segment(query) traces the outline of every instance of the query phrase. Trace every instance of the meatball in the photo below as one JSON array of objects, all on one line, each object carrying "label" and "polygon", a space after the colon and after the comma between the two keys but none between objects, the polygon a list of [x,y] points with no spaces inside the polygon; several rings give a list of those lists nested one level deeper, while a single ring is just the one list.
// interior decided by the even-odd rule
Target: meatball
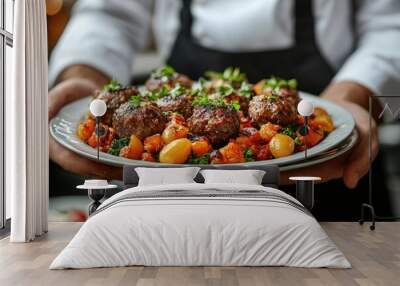
[{"label": "meatball", "polygon": [[164,86],[168,86],[169,88],[173,88],[178,84],[187,88],[191,88],[193,83],[191,79],[188,77],[182,74],[174,73],[173,75],[169,76],[164,76],[160,77],[156,76],[153,76],[148,79],[145,84],[147,89],[151,91],[157,90]]},{"label": "meatball", "polygon": [[107,106],[107,111],[104,116],[101,117],[101,122],[106,125],[111,126],[112,122],[112,118],[115,110],[119,108],[121,104],[127,102],[132,95],[138,95],[138,90],[133,87],[126,87],[128,88],[123,88],[117,91],[112,92],[110,91],[100,90],[95,92],[94,98],[104,100]]},{"label": "meatball", "polygon": [[181,114],[186,118],[190,117],[192,113],[193,108],[192,105],[192,100],[191,96],[185,95],[176,96],[168,95],[157,100],[156,102],[160,109],[164,112],[176,112]]},{"label": "meatball", "polygon": [[147,137],[162,132],[164,128],[166,123],[166,119],[163,114],[161,110],[153,103],[147,102],[142,102],[137,108],[128,102],[126,102],[119,107],[115,112],[112,121],[113,127],[120,138],[124,138],[129,137],[134,134],[135,135],[142,140]]},{"label": "meatball", "polygon": [[257,96],[253,97],[249,104],[249,108],[248,113],[251,119],[259,125],[261,125],[270,122],[276,124],[282,125],[286,125],[296,120],[297,116],[297,99],[290,97],[286,97],[274,94],[270,95],[262,94]]},{"label": "meatball", "polygon": [[228,142],[230,138],[234,138],[238,136],[240,129],[240,120],[238,112],[230,107],[222,107],[203,105],[199,105],[194,108],[192,116],[188,120],[188,125],[191,133],[200,136],[206,136],[214,147],[218,147],[223,145]]}]

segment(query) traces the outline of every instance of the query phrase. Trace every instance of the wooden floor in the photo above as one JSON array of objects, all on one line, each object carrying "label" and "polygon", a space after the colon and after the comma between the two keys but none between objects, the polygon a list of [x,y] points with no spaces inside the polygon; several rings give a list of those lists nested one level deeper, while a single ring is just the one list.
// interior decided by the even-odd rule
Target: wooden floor
[{"label": "wooden floor", "polygon": [[322,223],[324,228],[351,262],[354,268],[348,270],[328,269],[311,269],[276,267],[135,267],[92,269],[86,270],[48,270],[49,264],[73,236],[80,227],[80,223],[51,223],[49,234],[31,244],[10,244],[7,238],[0,241],[0,286],[35,285],[73,286],[88,285],[138,285],[142,286],[159,285],[175,286],[182,285],[225,285],[229,286],[240,285],[252,286],[271,285],[367,285],[380,285],[385,286],[400,285],[400,223],[378,223],[376,231],[371,232],[366,225],[360,226],[356,223]]}]

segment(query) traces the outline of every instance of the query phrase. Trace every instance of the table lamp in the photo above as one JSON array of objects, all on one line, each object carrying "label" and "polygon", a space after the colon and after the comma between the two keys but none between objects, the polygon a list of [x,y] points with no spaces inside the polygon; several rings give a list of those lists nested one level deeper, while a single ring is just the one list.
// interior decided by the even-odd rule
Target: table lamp
[{"label": "table lamp", "polygon": [[107,110],[107,106],[105,102],[102,100],[98,99],[94,99],[90,104],[90,111],[92,115],[96,118],[96,124],[95,133],[97,137],[97,160],[99,160],[99,154],[100,140],[100,136],[104,135],[105,129],[100,127],[100,121],[101,117],[105,114]]},{"label": "table lamp", "polygon": [[299,102],[299,103],[297,107],[298,113],[302,116],[304,117],[304,125],[299,131],[302,136],[304,136],[305,152],[305,160],[307,160],[307,151],[308,147],[307,145],[308,125],[308,119],[314,112],[314,105],[309,101],[304,99]]}]

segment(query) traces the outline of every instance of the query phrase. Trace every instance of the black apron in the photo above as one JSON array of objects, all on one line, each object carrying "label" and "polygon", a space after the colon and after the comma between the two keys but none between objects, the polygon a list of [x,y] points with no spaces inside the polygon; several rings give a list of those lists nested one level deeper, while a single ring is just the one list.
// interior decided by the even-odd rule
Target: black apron
[{"label": "black apron", "polygon": [[[314,94],[319,94],[327,87],[334,75],[334,71],[326,61],[317,47],[313,11],[313,0],[295,0],[293,15],[295,24],[295,45],[289,49],[251,52],[225,52],[204,47],[197,43],[191,33],[193,21],[193,16],[191,12],[191,0],[182,0],[183,4],[180,14],[181,26],[167,63],[173,67],[179,72],[187,75],[195,80],[204,75],[206,70],[222,71],[229,66],[240,67],[241,71],[247,74],[249,81],[253,83],[272,75],[284,78],[296,78],[299,84],[299,89]],[[361,203],[367,200],[368,181],[363,178],[356,190],[348,190],[340,179],[317,186],[315,196],[315,206],[312,212],[319,220],[355,220],[359,218]],[[387,192],[382,192],[382,180],[376,182],[381,190],[376,209],[381,213],[388,213],[388,203]],[[282,189],[294,195],[294,187],[286,187]],[[373,168],[381,173],[378,177],[382,177],[382,167]],[[373,165],[380,165],[378,161]]]},{"label": "black apron", "polygon": [[173,67],[179,72],[187,75],[193,79],[197,79],[205,74],[203,73],[208,70],[221,71],[230,66],[239,67],[247,75],[250,82],[254,83],[262,79],[273,75],[287,79],[294,78],[299,82],[299,88],[304,91],[316,94],[321,93],[331,80],[335,74],[333,70],[321,54],[316,44],[314,26],[314,20],[311,0],[295,0],[293,15],[295,24],[294,30],[295,36],[295,43],[293,47],[281,50],[277,50],[250,52],[225,52],[204,47],[197,43],[192,34],[193,16],[191,12],[191,0],[182,0],[183,4],[180,16],[181,25],[170,56],[167,63]]}]

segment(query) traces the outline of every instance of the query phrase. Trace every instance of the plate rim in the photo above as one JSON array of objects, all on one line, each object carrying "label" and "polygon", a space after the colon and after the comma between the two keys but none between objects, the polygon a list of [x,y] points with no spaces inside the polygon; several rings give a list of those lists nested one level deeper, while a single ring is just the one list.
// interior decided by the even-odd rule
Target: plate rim
[{"label": "plate rim", "polygon": [[[96,150],[80,140],[76,134],[77,123],[81,121],[76,122],[76,126],[68,127],[74,130],[67,135],[74,136],[74,139],[85,145],[91,153],[88,152],[71,143],[72,139],[64,140],[57,133],[58,126],[55,122],[64,120],[62,116],[63,112],[80,102],[89,101],[91,97],[89,96],[77,100],[65,105],[49,123],[49,128],[51,136],[60,144],[71,151],[92,160],[97,161],[97,154]],[[314,152],[313,151],[319,144],[309,149],[308,150],[309,158],[311,159],[341,144],[350,137],[355,128],[355,122],[351,113],[337,104],[308,93],[299,91],[299,93],[301,98],[308,98],[312,100],[316,106],[321,105],[327,105],[334,106],[342,112],[347,113],[347,116],[350,121],[346,121],[347,129],[347,133],[334,143],[322,150]],[[189,164],[169,164],[157,162],[151,162],[139,160],[134,160],[111,155],[111,154],[100,152],[100,162],[109,165],[121,167],[124,165],[140,165],[150,167],[162,166],[166,167],[187,166],[194,166],[203,167],[211,165],[209,164],[205,165]],[[299,152],[289,156],[281,158],[259,161],[241,163],[221,164],[221,166],[239,166],[254,167],[262,165],[274,165],[283,166],[295,164],[303,161],[304,156],[300,156],[303,152]],[[80,115],[81,119],[84,115],[84,114]],[[330,136],[328,135],[324,140],[325,140]]]}]

